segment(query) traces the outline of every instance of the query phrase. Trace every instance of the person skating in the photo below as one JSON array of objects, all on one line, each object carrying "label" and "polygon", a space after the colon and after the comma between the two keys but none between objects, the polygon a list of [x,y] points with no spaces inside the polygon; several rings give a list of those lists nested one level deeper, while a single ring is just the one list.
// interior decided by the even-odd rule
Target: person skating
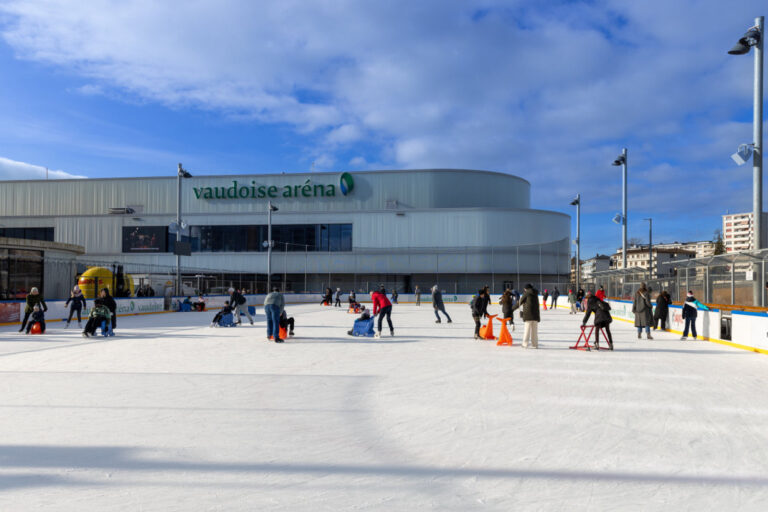
[{"label": "person skating", "polygon": [[330,306],[332,303],[333,292],[330,288],[326,288],[322,299],[320,305],[326,305]]},{"label": "person skating", "polygon": [[251,325],[253,325],[254,321],[249,312],[246,304],[247,300],[242,293],[234,288],[230,287],[229,289],[230,297],[230,304],[233,309],[234,322],[237,324],[241,324],[241,308],[243,315],[244,313],[249,320]]},{"label": "person skating", "polygon": [[110,312],[110,318],[111,322],[112,332],[116,329],[116,318],[117,320],[116,309],[117,305],[115,300],[110,294],[109,289],[105,287],[101,290],[100,295],[101,300],[102,298],[102,304],[107,307]]},{"label": "person skating", "polygon": [[279,322],[279,326],[287,331],[290,336],[294,336],[294,332],[295,322],[294,317],[288,317],[284,308],[280,315]]},{"label": "person skating", "polygon": [[538,298],[538,291],[530,284],[526,284],[524,288],[524,292],[519,302],[513,307],[513,311],[522,307],[522,316],[525,325],[522,346],[527,349],[530,341],[531,346],[536,349],[538,348],[538,324],[540,321],[540,314]]},{"label": "person skating", "polygon": [[577,307],[578,311],[583,311],[583,301],[585,297],[585,293],[583,288],[579,288],[577,291],[576,295],[577,301]]},{"label": "person skating", "polygon": [[44,314],[39,304],[35,304],[31,316],[30,320],[26,327],[26,334],[30,334],[32,327],[35,323],[39,323],[41,330],[41,334],[45,334],[46,326]]},{"label": "person skating", "polygon": [[506,289],[500,298],[499,303],[502,308],[502,317],[508,319],[511,326],[513,331],[515,330],[514,319],[514,314],[513,314],[515,302],[514,301],[511,290]]},{"label": "person skating", "polygon": [[591,292],[587,292],[587,301],[586,312],[581,325],[586,326],[590,316],[593,312],[595,315],[594,325],[595,339],[594,347],[599,350],[599,334],[601,329],[604,329],[607,339],[609,349],[613,351],[613,340],[609,325],[613,321],[610,312],[610,305],[606,302],[600,299],[596,294],[592,296]]},{"label": "person skating", "polygon": [[283,295],[279,292],[279,288],[275,286],[272,288],[272,292],[267,295],[264,301],[265,312],[267,319],[267,339],[273,336],[276,343],[282,343],[283,341],[279,336],[280,316],[284,308],[285,302]]},{"label": "person skating", "polygon": [[692,335],[693,340],[697,340],[696,321],[698,313],[697,302],[698,302],[691,291],[688,291],[682,310],[682,317],[685,322],[683,334],[680,340],[687,340],[689,329]]},{"label": "person skating", "polygon": [[657,297],[653,320],[653,329],[656,330],[660,326],[661,330],[667,330],[667,325],[669,305],[671,301],[671,297],[666,291],[662,291]]},{"label": "person skating", "polygon": [[232,313],[232,308],[229,301],[225,301],[224,305],[215,315],[209,327],[216,327],[225,315]]},{"label": "person skating", "polygon": [[438,312],[442,312],[446,317],[448,323],[452,323],[451,319],[445,308],[442,296],[442,292],[439,290],[437,285],[434,285],[431,290],[432,300],[433,307],[435,315],[437,318],[435,323],[441,323],[441,318]]},{"label": "person skating", "polygon": [[602,301],[605,301],[606,296],[605,291],[603,285],[602,284],[594,295]]},{"label": "person skating", "polygon": [[490,302],[490,297],[486,286],[478,291],[478,294],[473,299],[470,305],[471,306],[472,316],[475,323],[474,339],[480,339],[479,331],[481,324],[481,319],[488,317],[487,307]]},{"label": "person skating", "polygon": [[70,298],[65,302],[65,307],[70,306],[69,315],[64,328],[68,328],[75,312],[77,313],[78,327],[81,327],[82,315],[82,310],[86,305],[86,301],[79,286],[75,285],[71,293]]},{"label": "person skating", "polygon": [[391,300],[393,304],[397,304],[399,295],[396,289],[392,291]]},{"label": "person skating", "polygon": [[570,306],[570,309],[569,314],[577,314],[577,300],[576,295],[571,288],[568,291],[568,302]]},{"label": "person skating", "polygon": [[358,304],[356,300],[356,295],[354,291],[355,290],[351,290],[348,297],[349,307],[352,308],[356,307]]},{"label": "person skating", "polygon": [[420,306],[421,300],[421,291],[418,285],[416,285],[415,288],[414,292],[415,296],[415,300],[416,306]]},{"label": "person skating", "polygon": [[341,288],[337,288],[335,296],[335,302],[334,307],[341,307],[341,297],[342,295]]},{"label": "person skating", "polygon": [[546,309],[547,303],[547,301],[549,297],[549,293],[548,289],[544,289],[543,295],[543,304],[545,309]]},{"label": "person skating", "polygon": [[39,292],[38,288],[34,287],[30,289],[30,293],[26,297],[26,303],[24,313],[24,317],[20,328],[18,332],[23,332],[26,326],[30,316],[33,313],[35,305],[40,305],[44,312],[47,312],[47,306],[43,297]]},{"label": "person skating", "polygon": [[650,327],[653,323],[652,312],[652,304],[645,283],[642,283],[640,288],[637,291],[634,298],[632,310],[635,318],[634,324],[637,329],[637,336],[640,340],[643,328],[645,328],[647,339],[653,339],[650,333]]},{"label": "person skating", "polygon": [[94,336],[98,327],[101,326],[102,322],[111,322],[111,314],[109,308],[104,303],[102,298],[98,298],[94,300],[94,306],[91,310],[82,335],[84,337]]},{"label": "person skating", "polygon": [[378,331],[374,336],[380,339],[382,329],[383,319],[386,317],[389,328],[392,336],[394,336],[394,328],[391,319],[392,305],[386,296],[386,291],[383,286],[380,290],[372,293],[371,297],[373,304],[373,316],[379,315],[378,324]]},{"label": "person skating", "polygon": [[560,295],[560,291],[559,291],[558,287],[555,287],[553,293],[552,291],[551,304],[551,308],[554,309],[557,307],[557,302]]}]

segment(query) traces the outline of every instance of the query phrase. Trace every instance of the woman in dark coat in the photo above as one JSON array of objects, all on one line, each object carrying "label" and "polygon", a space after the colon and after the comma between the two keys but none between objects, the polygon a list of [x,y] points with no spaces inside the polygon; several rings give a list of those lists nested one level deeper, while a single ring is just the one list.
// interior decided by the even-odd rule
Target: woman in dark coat
[{"label": "woman in dark coat", "polygon": [[86,305],[86,301],[79,287],[76,284],[71,293],[70,298],[66,301],[65,305],[70,307],[69,315],[64,328],[68,328],[75,312],[77,313],[78,327],[80,327],[81,323],[82,310]]},{"label": "woman in dark coat", "polygon": [[515,302],[512,296],[512,293],[510,289],[506,289],[502,295],[499,302],[502,308],[502,317],[509,319],[509,323],[512,327],[512,331],[514,331],[514,320],[513,309]]},{"label": "woman in dark coat", "polygon": [[592,295],[591,292],[587,292],[587,301],[586,312],[581,325],[586,325],[591,314],[594,313],[595,317],[594,323],[595,327],[595,342],[594,347],[599,350],[599,337],[600,329],[604,330],[607,337],[609,349],[613,351],[613,343],[612,336],[609,325],[612,321],[610,313],[610,305],[596,296]]},{"label": "woman in dark coat", "polygon": [[654,313],[653,329],[656,330],[659,324],[661,325],[661,330],[666,330],[669,310],[669,305],[671,301],[671,297],[666,291],[662,291],[658,296],[656,300],[656,307]]},{"label": "woman in dark coat", "polygon": [[634,324],[638,332],[638,339],[641,338],[642,329],[645,328],[647,337],[648,340],[652,339],[650,332],[650,327],[653,322],[652,306],[649,293],[644,282],[636,293],[634,299],[632,310],[634,314],[635,318]]},{"label": "woman in dark coat", "polygon": [[111,322],[112,330],[116,329],[116,303],[114,299],[110,294],[108,288],[103,288],[100,295],[103,305],[108,308],[111,314]]},{"label": "woman in dark coat", "polygon": [[479,290],[478,295],[473,300],[471,306],[472,314],[475,325],[475,331],[474,335],[475,339],[480,339],[479,332],[481,324],[481,318],[488,317],[487,307],[490,301],[490,298],[485,288]]}]

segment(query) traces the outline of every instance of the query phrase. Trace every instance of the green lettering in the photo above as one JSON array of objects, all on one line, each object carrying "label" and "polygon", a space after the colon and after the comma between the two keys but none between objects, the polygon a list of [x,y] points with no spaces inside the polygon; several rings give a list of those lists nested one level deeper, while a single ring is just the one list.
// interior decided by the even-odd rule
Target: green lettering
[{"label": "green lettering", "polygon": [[266,187],[263,185],[258,187],[258,198],[262,198],[266,197]]},{"label": "green lettering", "polygon": [[200,199],[202,190],[203,189],[195,187],[193,188],[196,198],[199,199]]},{"label": "green lettering", "polygon": [[326,195],[330,197],[335,197],[335,185],[331,184],[327,186]]},{"label": "green lettering", "polygon": [[227,195],[226,197],[233,199],[237,197],[237,181],[233,181],[233,186],[228,188],[227,191]]},{"label": "green lettering", "polygon": [[296,185],[292,188],[294,189],[294,197],[298,197],[299,195],[299,190],[301,186],[302,185]]},{"label": "green lettering", "polygon": [[257,196],[256,192],[255,181],[252,181],[251,184],[251,196],[252,198],[256,198]]},{"label": "green lettering", "polygon": [[291,197],[291,189],[290,185],[287,185],[283,187],[283,192],[282,196],[285,197]]},{"label": "green lettering", "polygon": [[319,196],[324,196],[325,194],[324,186],[320,184],[316,185],[314,185],[313,196],[316,197],[318,196],[318,188],[320,192]]},{"label": "green lettering", "polygon": [[270,198],[274,198],[277,197],[277,190],[278,190],[276,186],[270,186],[267,190],[267,194]]},{"label": "green lettering", "polygon": [[311,196],[312,188],[309,184],[306,184],[301,187],[302,196],[305,197],[309,197]]},{"label": "green lettering", "polygon": [[204,199],[212,199],[213,195],[211,187],[206,187],[205,186],[203,195]]},{"label": "green lettering", "polygon": [[222,199],[226,198],[226,191],[225,187],[214,187],[214,191],[216,199]]},{"label": "green lettering", "polygon": [[241,198],[248,198],[250,194],[250,189],[246,186],[238,189],[238,196]]}]

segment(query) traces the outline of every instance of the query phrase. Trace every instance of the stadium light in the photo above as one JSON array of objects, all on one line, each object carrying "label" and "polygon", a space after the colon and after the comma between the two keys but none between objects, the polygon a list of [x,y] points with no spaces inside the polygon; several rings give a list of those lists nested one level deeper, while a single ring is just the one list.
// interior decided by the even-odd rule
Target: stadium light
[{"label": "stadium light", "polygon": [[[625,270],[627,267],[627,148],[623,148],[622,154],[615,159],[612,164],[614,166],[622,166],[622,212],[620,220],[622,227],[622,265]],[[614,222],[616,222],[616,217],[614,217]]]}]

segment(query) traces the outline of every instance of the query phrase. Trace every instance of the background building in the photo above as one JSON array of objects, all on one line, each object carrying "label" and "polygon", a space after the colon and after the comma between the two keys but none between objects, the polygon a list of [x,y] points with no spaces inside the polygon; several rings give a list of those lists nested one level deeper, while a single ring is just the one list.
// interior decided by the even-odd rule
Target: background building
[{"label": "background building", "polygon": [[[722,228],[722,234],[726,252],[737,252],[755,249],[754,238],[754,231],[753,212],[745,213],[727,214],[722,216],[723,227]],[[768,232],[768,214],[763,213],[762,231],[764,231],[763,237],[764,241]]]},{"label": "background building", "polygon": [[[264,291],[266,279],[267,201],[280,208],[272,215],[274,248],[272,262],[273,281],[287,291],[316,291],[326,287],[362,290],[384,285],[408,292],[418,283],[424,291],[435,282],[448,291],[470,292],[487,283],[498,293],[505,286],[529,282],[544,285],[567,281],[571,217],[560,213],[530,208],[530,183],[510,174],[482,171],[437,169],[428,170],[217,176],[200,176],[182,180],[182,220],[189,226],[183,239],[191,244],[192,256],[182,256],[184,290],[221,291],[231,283],[252,291]],[[78,273],[91,264],[104,264],[139,280],[162,274],[173,277],[175,236],[169,229],[176,217],[177,177],[3,182],[0,192],[0,214],[4,228],[43,230],[47,240],[82,246],[85,250]],[[13,235],[26,237],[25,230]]]},{"label": "background building", "polygon": [[602,255],[598,254],[594,257],[583,261],[581,267],[581,277],[585,280],[592,280],[594,272],[599,271],[609,270],[611,266],[611,257],[607,255]]},{"label": "background building", "polygon": [[[673,260],[683,258],[687,258],[691,259],[696,257],[695,251],[688,251],[680,249],[671,249],[663,248],[654,245],[652,251],[653,265],[651,273],[651,278],[666,277],[669,272],[673,272],[673,268],[668,266],[662,271],[662,266],[666,263]],[[647,271],[649,267],[649,253],[648,246],[640,246],[630,246],[627,251],[627,265],[630,269],[635,268]],[[611,256],[611,269],[623,269],[622,254],[621,248],[615,254]]]}]

